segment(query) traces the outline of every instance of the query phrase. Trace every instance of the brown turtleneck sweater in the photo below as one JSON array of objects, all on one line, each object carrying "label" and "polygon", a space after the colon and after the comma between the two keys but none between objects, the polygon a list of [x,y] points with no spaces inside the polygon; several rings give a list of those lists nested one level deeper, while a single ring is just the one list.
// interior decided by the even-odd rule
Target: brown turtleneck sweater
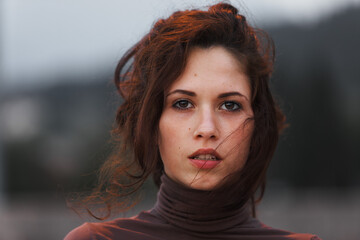
[{"label": "brown turtleneck sweater", "polygon": [[230,209],[225,201],[208,204],[214,199],[209,192],[190,189],[175,182],[169,178],[164,174],[162,177],[162,184],[158,194],[158,199],[156,205],[152,210],[143,212],[136,216],[131,218],[121,218],[106,222],[96,223],[86,223],[73,230],[66,236],[64,240],[121,240],[125,239],[136,240],[185,240],[207,239],[270,240],[281,240],[285,239],[292,240],[320,240],[317,236],[309,234],[299,234],[271,228],[263,224],[256,219],[251,217],[247,205],[237,209]]}]

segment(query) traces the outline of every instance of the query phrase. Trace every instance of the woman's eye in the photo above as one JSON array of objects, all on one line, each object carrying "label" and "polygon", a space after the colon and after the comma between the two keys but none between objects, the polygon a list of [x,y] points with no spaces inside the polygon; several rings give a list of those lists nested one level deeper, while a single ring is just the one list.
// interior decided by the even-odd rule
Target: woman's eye
[{"label": "woman's eye", "polygon": [[173,105],[173,107],[174,107],[181,110],[185,110],[193,107],[193,104],[187,100],[180,100],[176,101]]},{"label": "woman's eye", "polygon": [[230,101],[226,102],[225,102],[219,107],[223,110],[230,111],[237,111],[241,109],[241,105],[238,103]]}]

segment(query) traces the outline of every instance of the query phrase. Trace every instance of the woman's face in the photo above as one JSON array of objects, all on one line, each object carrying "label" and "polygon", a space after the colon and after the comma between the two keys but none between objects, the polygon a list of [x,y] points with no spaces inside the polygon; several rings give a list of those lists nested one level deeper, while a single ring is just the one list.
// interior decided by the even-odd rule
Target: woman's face
[{"label": "woman's face", "polygon": [[225,48],[217,46],[206,49],[194,48],[190,53],[186,67],[183,73],[170,87],[165,93],[165,102],[163,112],[160,118],[159,127],[159,148],[165,171],[170,178],[178,182],[195,189],[210,190],[220,185],[223,179],[230,174],[242,169],[248,157],[249,147],[254,125],[252,120],[245,122],[249,118],[253,117],[253,112],[251,106],[251,93],[249,80],[238,60],[233,57]]}]

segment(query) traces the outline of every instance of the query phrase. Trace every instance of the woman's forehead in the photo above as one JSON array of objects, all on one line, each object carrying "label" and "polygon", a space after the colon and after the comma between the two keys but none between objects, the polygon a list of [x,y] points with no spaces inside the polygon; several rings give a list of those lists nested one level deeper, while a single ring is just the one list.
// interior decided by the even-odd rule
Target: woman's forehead
[{"label": "woman's forehead", "polygon": [[237,90],[250,99],[250,88],[249,79],[237,59],[223,47],[213,47],[211,48],[195,48],[190,52],[186,67],[185,67],[184,72],[180,75],[178,79],[173,82],[167,92],[167,93],[178,89],[202,91],[224,91],[222,92]]}]

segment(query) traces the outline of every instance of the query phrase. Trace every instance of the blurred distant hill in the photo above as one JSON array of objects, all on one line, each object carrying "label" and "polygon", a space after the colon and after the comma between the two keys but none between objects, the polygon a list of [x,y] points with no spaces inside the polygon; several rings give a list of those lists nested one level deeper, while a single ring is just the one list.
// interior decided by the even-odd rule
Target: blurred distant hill
[{"label": "blurred distant hill", "polygon": [[[360,154],[358,150],[360,135],[360,47],[360,8],[353,8],[337,14],[313,26],[284,25],[267,29],[275,41],[277,50],[277,61],[272,83],[276,96],[287,116],[290,126],[281,137],[280,145],[270,168],[269,177],[270,183],[278,183],[296,187],[322,187],[341,188],[360,185]],[[0,104],[3,124],[3,153],[5,168],[6,189],[8,193],[55,191],[58,185],[82,181],[82,174],[93,171],[106,157],[106,147],[115,114],[115,110],[120,102],[113,87],[109,83],[111,73],[103,73],[96,82],[86,83],[77,79],[69,79],[55,86],[38,89],[23,90],[2,96]]]},{"label": "blurred distant hill", "polygon": [[273,82],[274,88],[287,115],[290,126],[283,136],[276,158],[271,169],[270,177],[284,179],[296,186],[332,186],[343,187],[360,183],[359,173],[360,169],[360,155],[358,148],[360,141],[360,69],[360,8],[353,8],[337,14],[313,26],[302,27],[291,25],[268,29],[277,46],[277,62]]},{"label": "blurred distant hill", "polygon": [[105,158],[109,148],[110,132],[116,110],[120,100],[116,95],[115,87],[109,85],[108,76],[102,81],[84,83],[84,81],[73,81],[76,83],[70,83],[69,79],[63,80],[66,84],[59,83],[58,85],[47,88],[20,91],[9,96],[5,96],[1,105],[5,127],[3,129],[3,138],[5,164],[6,186],[8,191],[16,193],[27,192],[55,191],[70,185],[79,185],[94,178],[94,172]]}]

